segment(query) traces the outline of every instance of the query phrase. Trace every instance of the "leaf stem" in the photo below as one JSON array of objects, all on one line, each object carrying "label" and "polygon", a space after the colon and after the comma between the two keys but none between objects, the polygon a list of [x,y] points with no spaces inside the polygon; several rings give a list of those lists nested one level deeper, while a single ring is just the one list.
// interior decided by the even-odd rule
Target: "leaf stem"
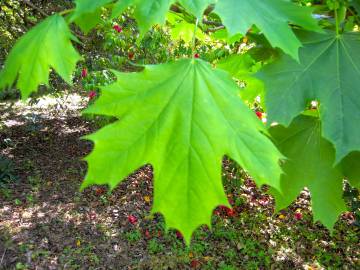
[{"label": "leaf stem", "polygon": [[340,34],[340,31],[342,31],[342,29],[340,29],[340,27],[342,23],[346,18],[346,14],[347,10],[346,6],[342,3],[338,2],[339,6],[334,10],[334,13],[336,25],[336,34],[338,38]]},{"label": "leaf stem", "polygon": [[66,15],[74,11],[76,9],[69,9],[59,12],[59,15],[64,16],[62,15]]},{"label": "leaf stem", "polygon": [[196,39],[196,33],[198,26],[199,20],[197,17],[195,24],[193,36],[192,41],[192,48],[193,58],[194,56],[195,51]]},{"label": "leaf stem", "polygon": [[335,15],[336,32],[336,36],[339,36],[339,23],[338,14],[338,10],[337,7],[334,11]]}]

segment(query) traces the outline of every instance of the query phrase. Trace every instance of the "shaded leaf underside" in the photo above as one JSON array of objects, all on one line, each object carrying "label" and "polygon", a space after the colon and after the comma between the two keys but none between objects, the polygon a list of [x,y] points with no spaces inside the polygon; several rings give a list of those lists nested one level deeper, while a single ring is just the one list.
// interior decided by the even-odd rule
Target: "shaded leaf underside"
[{"label": "shaded leaf underside", "polygon": [[331,231],[340,213],[346,210],[346,206],[342,197],[343,193],[342,185],[343,177],[340,167],[333,167],[335,156],[335,152],[332,144],[321,137],[321,124],[320,120],[314,117],[306,116],[298,116],[291,124],[288,128],[281,126],[271,127],[270,132],[279,150],[288,158],[283,167],[284,173],[281,179],[281,189],[283,193],[281,196],[275,189],[271,193],[275,196],[277,210],[287,207],[290,203],[294,201],[304,187],[310,188],[312,207],[315,221],[320,220]]},{"label": "shaded leaf underside", "polygon": [[355,124],[360,122],[360,33],[346,33],[337,37],[331,32],[324,34],[319,34],[307,32],[299,32],[298,35],[303,42],[304,47],[300,49],[300,64],[284,54],[278,60],[264,68],[259,74],[259,78],[264,80],[266,89],[266,101],[270,122],[278,122],[288,126],[292,119],[304,110],[310,101],[315,100],[320,101],[320,112],[323,125],[322,135],[336,146],[336,163],[351,152],[360,150],[360,126]]}]

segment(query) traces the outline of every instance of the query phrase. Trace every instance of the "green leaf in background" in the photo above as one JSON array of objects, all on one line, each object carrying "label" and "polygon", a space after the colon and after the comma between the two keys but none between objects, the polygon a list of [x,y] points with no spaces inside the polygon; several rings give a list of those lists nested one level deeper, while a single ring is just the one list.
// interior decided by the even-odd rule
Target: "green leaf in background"
[{"label": "green leaf in background", "polygon": [[360,0],[350,0],[349,3],[350,1],[350,6],[353,6],[358,14],[359,16],[360,14]]},{"label": "green leaf in background", "polygon": [[114,116],[120,120],[87,137],[95,143],[94,151],[86,158],[89,168],[83,187],[94,184],[108,184],[112,189],[132,172],[146,164],[152,164],[154,171],[154,197],[153,212],[161,212],[165,217],[167,226],[180,229],[188,244],[193,231],[202,224],[210,224],[210,219],[213,209],[220,204],[229,205],[222,185],[221,174],[222,159],[225,154],[237,161],[251,175],[259,185],[266,184],[279,188],[281,171],[279,161],[282,156],[268,138],[264,135],[267,131],[256,115],[243,104],[237,95],[238,87],[226,72],[212,69],[208,63],[198,59],[186,59],[178,61],[154,66],[147,66],[141,73],[116,73],[117,82],[104,88],[98,101],[84,112],[87,113]]},{"label": "green leaf in background", "polygon": [[[129,6],[134,6],[134,16],[137,20],[141,37],[150,29],[150,27],[156,24],[164,24],[166,17],[171,5],[175,3],[175,0],[149,0],[145,1],[139,0],[120,0],[114,5],[112,16],[113,18],[118,16]],[[179,3],[188,11],[192,13],[200,19],[204,11],[214,0],[180,0]],[[183,38],[187,40],[189,39],[189,31],[192,25],[186,22],[182,22],[175,31],[183,31]],[[192,36],[194,30],[193,26],[191,36]]]},{"label": "green leaf in background", "polygon": [[0,89],[11,86],[17,79],[17,86],[21,91],[23,100],[28,97],[30,93],[37,90],[38,85],[43,84],[48,85],[48,81],[50,69],[53,68],[67,83],[72,84],[72,74],[75,68],[77,61],[82,59],[72,45],[71,40],[74,39],[65,21],[62,16],[56,14],[49,17],[40,23],[20,38],[9,54],[5,63],[4,69],[0,73]]},{"label": "green leaf in background", "polygon": [[118,17],[119,16],[130,6],[134,4],[136,0],[120,0],[116,2],[112,10],[112,18]]},{"label": "green leaf in background", "polygon": [[323,136],[335,145],[337,163],[350,152],[360,150],[360,126],[353,123],[360,123],[360,33],[346,33],[337,37],[332,31],[325,34],[313,33],[301,31],[298,36],[305,46],[300,49],[300,63],[283,54],[278,60],[266,66],[258,76],[265,81],[266,93],[266,102],[270,123],[274,121],[286,126],[300,113],[306,108],[308,102],[315,100],[320,101],[320,111],[323,124]]},{"label": "green leaf in background", "polygon": [[81,28],[81,30],[87,33],[95,26],[100,22],[101,22],[101,8],[105,5],[113,1],[114,0],[75,0],[76,7],[74,12],[71,16],[69,21],[75,21],[77,25]]},{"label": "green leaf in background", "polygon": [[166,19],[166,15],[169,10],[171,5],[175,1],[171,0],[149,0],[145,1],[139,0],[126,0],[124,1],[120,0],[114,5],[112,16],[113,18],[118,16],[129,6],[134,6],[134,16],[137,21],[141,38],[154,24],[164,24]]},{"label": "green leaf in background", "polygon": [[[169,12],[167,15],[167,21],[171,24],[170,33],[172,39],[177,40],[183,40],[187,43],[191,42],[193,38],[195,26],[195,24],[188,23],[179,16],[173,12]],[[204,40],[205,38],[205,34],[200,30],[202,29],[197,28],[196,31],[196,38],[200,40]]]},{"label": "green leaf in background", "polygon": [[243,35],[239,33],[238,33],[234,35],[229,35],[228,31],[225,29],[220,29],[210,34],[210,36],[212,39],[212,40],[216,42],[216,41],[221,40],[229,44],[230,45],[235,43],[236,42],[240,41],[243,37]]},{"label": "green leaf in background", "polygon": [[333,167],[335,159],[335,152],[332,144],[321,137],[321,123],[318,118],[307,116],[298,116],[291,124],[288,128],[278,125],[269,129],[279,150],[288,158],[283,167],[284,173],[281,179],[281,189],[284,195],[280,195],[277,191],[270,192],[274,195],[276,202],[276,209],[279,210],[286,207],[295,200],[304,187],[308,188],[311,194],[312,209],[315,221],[320,220],[328,229],[332,230],[333,226],[341,212],[346,211],[346,207],[342,197],[343,193],[343,177],[339,167]]},{"label": "green leaf in background", "polygon": [[360,188],[360,153],[359,151],[355,151],[353,152],[352,152],[343,159],[341,163],[343,173],[345,177],[350,183],[353,187]]},{"label": "green leaf in background", "polygon": [[215,3],[218,0],[179,0],[179,3],[188,11],[194,15],[198,18],[201,19],[205,9],[210,5]]},{"label": "green leaf in background", "polygon": [[262,81],[253,76],[254,73],[258,71],[261,66],[261,64],[253,59],[250,54],[247,53],[243,54],[234,54],[222,59],[216,64],[217,68],[222,69],[230,73],[231,76],[244,83],[244,88],[240,91],[240,95],[242,99],[250,104],[254,102],[257,97],[260,97],[261,104],[264,110],[265,109],[264,96],[264,85]]},{"label": "green leaf in background", "polygon": [[216,4],[215,11],[221,17],[224,24],[231,34],[240,33],[245,35],[252,25],[256,25],[264,34],[268,39],[272,46],[281,48],[286,53],[290,55],[295,59],[298,59],[298,50],[301,44],[289,26],[289,22],[293,23],[311,31],[322,31],[318,25],[316,20],[311,17],[312,9],[308,7],[301,7],[284,0],[221,0]]},{"label": "green leaf in background", "polygon": [[148,31],[152,25],[157,24],[165,24],[166,15],[171,5],[172,0],[148,0],[146,1],[136,0],[134,15],[138,23],[141,37],[146,31]]}]

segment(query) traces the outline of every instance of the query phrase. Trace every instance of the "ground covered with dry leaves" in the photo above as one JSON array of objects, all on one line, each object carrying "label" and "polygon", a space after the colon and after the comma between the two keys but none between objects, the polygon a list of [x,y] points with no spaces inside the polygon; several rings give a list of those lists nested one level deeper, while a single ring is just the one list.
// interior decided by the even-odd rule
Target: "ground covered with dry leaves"
[{"label": "ground covered with dry leaves", "polygon": [[86,119],[79,114],[88,101],[78,95],[68,95],[59,99],[43,98],[36,105],[0,103],[0,156],[7,161],[8,179],[0,184],[0,269],[223,269],[360,269],[359,229],[351,212],[345,213],[339,220],[332,235],[319,223],[313,224],[309,194],[305,189],[296,202],[284,211],[274,214],[274,203],[272,198],[266,194],[266,188],[258,189],[247,175],[230,160],[224,159],[224,172],[223,177],[230,203],[234,206],[232,210],[224,207],[217,208],[214,212],[211,230],[205,227],[196,231],[190,248],[185,246],[181,234],[175,231],[165,232],[162,215],[150,216],[152,193],[152,166],[146,166],[128,178],[109,195],[105,187],[91,187],[79,193],[79,187],[88,167],[82,160],[92,149],[92,144],[79,138],[97,129],[98,125],[93,119]]}]

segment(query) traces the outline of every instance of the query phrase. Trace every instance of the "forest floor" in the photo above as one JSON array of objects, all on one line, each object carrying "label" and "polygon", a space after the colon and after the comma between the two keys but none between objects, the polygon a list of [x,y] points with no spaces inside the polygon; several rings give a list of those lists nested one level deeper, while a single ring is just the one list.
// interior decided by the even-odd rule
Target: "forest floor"
[{"label": "forest floor", "polygon": [[345,213],[339,219],[332,235],[321,224],[312,222],[310,198],[306,189],[302,192],[297,201],[285,210],[274,215],[274,200],[263,192],[267,189],[258,189],[247,175],[225,158],[223,174],[224,184],[233,210],[220,207],[213,212],[212,228],[200,228],[195,233],[190,247],[186,247],[180,234],[172,230],[165,232],[162,215],[150,216],[152,193],[152,173],[151,166],[144,167],[128,178],[111,193],[107,193],[106,187],[91,187],[82,192],[78,191],[88,165],[82,160],[91,150],[93,144],[79,138],[97,129],[95,122],[82,117],[79,110],[86,105],[87,100],[76,95],[69,95],[67,99],[42,98],[39,103],[32,106],[21,103],[0,103],[0,155],[12,161],[14,171],[8,174],[16,176],[12,181],[0,182],[0,269],[223,269],[360,269],[359,227],[355,227],[352,212]]}]

